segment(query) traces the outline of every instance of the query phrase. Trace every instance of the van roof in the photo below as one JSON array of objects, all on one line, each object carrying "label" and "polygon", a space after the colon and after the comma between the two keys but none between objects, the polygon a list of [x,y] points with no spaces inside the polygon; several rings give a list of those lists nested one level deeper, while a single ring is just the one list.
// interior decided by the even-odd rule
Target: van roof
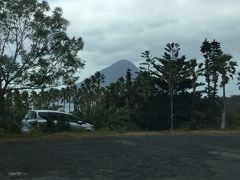
[{"label": "van roof", "polygon": [[28,111],[41,112],[52,112],[66,114],[71,114],[66,112],[54,110],[30,110]]}]

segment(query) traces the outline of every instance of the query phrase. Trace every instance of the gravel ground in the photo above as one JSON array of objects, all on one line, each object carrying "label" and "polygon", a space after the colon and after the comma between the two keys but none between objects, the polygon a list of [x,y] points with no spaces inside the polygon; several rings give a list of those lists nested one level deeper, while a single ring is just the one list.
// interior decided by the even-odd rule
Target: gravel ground
[{"label": "gravel ground", "polygon": [[13,142],[0,142],[0,179],[22,179],[45,180],[85,179],[114,180],[127,179],[132,180],[147,179],[151,180],[156,179],[176,180],[201,179],[225,179],[229,180],[234,179],[238,180],[240,176],[240,135],[236,134],[214,135],[189,135],[162,135],[140,136],[106,137],[86,137],[76,140],[52,140],[29,140]]}]

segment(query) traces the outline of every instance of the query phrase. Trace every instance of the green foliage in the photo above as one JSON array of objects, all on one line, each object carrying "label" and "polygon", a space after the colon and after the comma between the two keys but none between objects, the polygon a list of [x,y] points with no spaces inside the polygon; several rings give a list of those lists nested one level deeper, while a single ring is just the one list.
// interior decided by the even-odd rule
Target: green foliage
[{"label": "green foliage", "polygon": [[11,132],[18,133],[20,132],[20,129],[21,121],[29,108],[29,96],[27,91],[20,92],[16,90],[12,92],[9,92],[6,96],[6,111],[8,116],[6,117],[7,121],[7,130]]},{"label": "green foliage", "polygon": [[218,73],[221,75],[221,81],[220,86],[222,87],[229,82],[230,77],[231,78],[233,79],[233,75],[235,74],[236,70],[237,62],[231,60],[232,58],[232,56],[227,54],[224,54],[215,59],[216,63]]},{"label": "green foliage", "polygon": [[74,110],[80,112],[81,112],[82,116],[87,118],[91,116],[91,110],[94,105],[101,103],[101,102],[103,98],[104,88],[103,89],[102,84],[104,81],[104,77],[100,72],[96,72],[94,75],[89,78],[85,79],[85,80],[78,89],[74,90],[75,95],[73,95],[74,106]]},{"label": "green foliage", "polygon": [[235,95],[227,98],[226,97],[226,102],[227,106],[226,110],[226,114],[228,121],[225,123],[227,123],[227,127],[239,129],[240,127],[240,96]]},{"label": "green foliage", "polygon": [[139,129],[137,125],[133,122],[131,118],[131,114],[128,108],[126,107],[121,107],[119,108],[115,106],[107,108],[104,104],[98,104],[91,109],[91,115],[92,116],[84,118],[87,120],[91,123],[94,124],[95,128],[99,130],[100,129],[104,130],[102,129],[117,131],[122,131],[137,130]]},{"label": "green foliage", "polygon": [[17,89],[21,90],[21,89],[44,88],[56,85],[67,84],[73,84],[77,78],[75,72],[83,68],[84,64],[78,56],[78,52],[83,49],[84,44],[81,37],[68,37],[67,32],[67,27],[69,26],[69,22],[63,18],[63,13],[62,9],[58,7],[52,10],[46,1],[40,2],[36,0],[18,0],[16,1],[2,0],[0,6],[0,88],[0,126],[6,126],[5,117],[6,112],[5,99],[5,95],[10,92]]},{"label": "green foliage", "polygon": [[105,129],[106,125],[107,118],[108,112],[108,108],[102,104],[98,104],[98,105],[93,107],[91,111],[91,117],[82,117],[87,120],[91,123],[94,124],[94,125],[97,130],[101,129]]},{"label": "green foliage", "polygon": [[[169,44],[169,42],[166,46],[164,54],[162,58],[155,58],[156,60],[152,62],[153,66],[152,74],[157,77],[160,81],[164,82],[167,86],[167,90],[169,94],[173,94],[174,89],[176,89],[176,84],[181,83],[182,80],[185,76],[186,71],[185,70],[186,63],[185,62],[185,56],[184,56],[179,57],[179,55],[180,47],[178,43],[173,43]],[[161,89],[165,90],[164,87]]]},{"label": "green foliage", "polygon": [[210,98],[216,98],[217,96],[217,92],[218,74],[218,66],[216,61],[223,53],[221,49],[221,46],[219,41],[214,40],[211,42],[209,42],[206,38],[205,40],[201,46],[201,51],[203,54],[204,59],[205,57],[204,64],[204,65],[201,70],[202,70],[202,74],[205,78],[207,85],[206,89],[205,87],[205,92],[207,93],[207,97]]},{"label": "green foliage", "polygon": [[110,130],[125,131],[133,130],[137,130],[138,128],[138,126],[131,120],[130,116],[130,112],[128,108],[124,108],[110,107],[112,108],[108,109],[106,123],[106,128]]},{"label": "green foliage", "polygon": [[143,129],[152,130],[165,130],[170,128],[170,103],[169,98],[167,94],[160,94],[160,95],[153,97],[150,98],[147,104],[143,104],[143,106],[136,112],[140,114],[141,115],[137,118],[145,117],[144,118],[140,127]]},{"label": "green foliage", "polygon": [[[225,98],[224,92],[222,98],[216,97],[217,85],[222,86],[225,93],[225,86],[235,73],[237,64],[231,60],[233,56],[224,54],[221,50],[220,45],[217,41],[210,42],[205,40],[202,45],[201,50],[205,59],[203,63],[198,63],[196,59],[186,60],[185,56],[179,56],[180,51],[180,47],[178,43],[167,44],[162,58],[152,57],[150,51],[145,51],[141,56],[145,61],[139,65],[141,70],[136,79],[132,79],[132,74],[131,70],[127,70],[126,75],[120,78],[115,82],[106,87],[101,87],[105,77],[99,72],[88,78],[78,87],[74,86],[70,86],[60,89],[49,88],[36,92],[20,91],[16,90],[9,91],[4,97],[4,102],[6,106],[6,111],[8,115],[8,129],[12,132],[18,132],[21,120],[30,106],[36,109],[57,109],[61,108],[70,110],[74,109],[74,114],[80,117],[85,121],[89,122],[94,125],[97,130],[125,131],[138,130],[165,130],[171,128],[190,130],[199,129],[217,129],[221,123],[221,116],[222,106],[226,103],[226,108],[227,126],[232,128],[240,126],[238,97]],[[56,124],[50,119],[45,125],[33,128],[36,132],[40,131],[49,132],[69,131],[69,126],[64,121],[60,121]],[[206,84],[205,91],[199,91],[198,87]],[[199,76],[205,76],[205,82],[199,82]],[[10,62],[9,57],[5,57],[5,62]],[[208,93],[207,97],[203,97],[203,92]],[[219,77],[221,77],[221,81],[218,83]],[[41,61],[43,67],[45,62]]]},{"label": "green foliage", "polygon": [[4,137],[5,135],[5,130],[1,128],[0,129],[0,137]]},{"label": "green foliage", "polygon": [[223,111],[222,116],[221,127],[222,129],[225,128],[226,124],[226,108],[225,91],[225,87],[227,83],[228,83],[230,78],[234,79],[233,78],[233,74],[234,76],[236,71],[237,62],[231,61],[232,57],[231,55],[224,54],[219,57],[216,58],[215,63],[216,61],[217,71],[221,77],[221,80],[220,87],[222,87],[223,91]]},{"label": "green foliage", "polygon": [[[171,128],[172,130],[174,126],[173,117],[174,119],[173,104],[173,95],[180,89],[185,90],[187,86],[185,86],[187,81],[188,80],[190,75],[188,69],[188,63],[185,61],[186,57],[184,56],[179,57],[180,47],[181,46],[177,43],[168,43],[166,46],[164,54],[162,58],[156,58],[156,61],[153,61],[153,69],[152,73],[161,83],[158,84],[166,84],[162,87],[162,89],[167,91],[170,97],[170,102],[171,122]],[[179,87],[184,85],[185,87],[183,88],[179,88]],[[167,89],[163,89],[166,88],[167,86]]]}]

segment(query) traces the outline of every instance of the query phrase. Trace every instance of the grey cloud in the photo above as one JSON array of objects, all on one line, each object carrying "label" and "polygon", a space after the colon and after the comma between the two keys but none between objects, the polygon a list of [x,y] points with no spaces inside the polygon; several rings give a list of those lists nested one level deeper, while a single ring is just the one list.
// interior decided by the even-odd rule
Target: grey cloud
[{"label": "grey cloud", "polygon": [[[123,0],[119,1],[107,0],[56,0],[49,1],[52,7],[57,6],[63,7],[64,15],[70,22],[69,34],[77,36],[81,35],[85,42],[85,48],[82,55],[86,62],[86,68],[81,72],[82,78],[97,70],[99,70],[113,63],[119,59],[125,58],[131,60],[137,65],[142,61],[140,56],[142,51],[151,50],[154,56],[162,56],[164,45],[169,42],[179,42],[182,48],[181,54],[186,54],[187,58],[195,58],[202,60],[202,55],[200,52],[200,46],[205,37],[210,40],[215,39],[221,42],[223,51],[234,55],[234,59],[240,59],[239,37],[240,27],[240,0],[193,0],[153,0],[149,1],[143,0]],[[231,89],[231,91],[237,92],[237,90]]]}]

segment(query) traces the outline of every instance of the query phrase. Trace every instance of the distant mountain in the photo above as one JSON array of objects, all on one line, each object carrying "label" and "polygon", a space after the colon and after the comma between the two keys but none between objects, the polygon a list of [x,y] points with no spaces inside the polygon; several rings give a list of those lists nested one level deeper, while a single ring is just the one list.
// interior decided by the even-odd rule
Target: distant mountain
[{"label": "distant mountain", "polygon": [[133,79],[137,77],[136,71],[137,72],[139,72],[139,69],[131,62],[127,60],[123,59],[121,60],[120,60],[106,68],[101,70],[100,73],[104,75],[105,77],[105,83],[102,85],[108,85],[113,82],[116,82],[120,77],[124,77],[125,78],[127,70],[130,69],[132,74],[132,77]]},{"label": "distant mountain", "polygon": [[[105,76],[105,83],[104,81],[103,86],[106,86],[114,82],[115,82],[121,77],[125,78],[127,70],[130,69],[132,74],[132,77],[133,79],[137,77],[136,71],[137,72],[139,72],[139,70],[133,63],[128,60],[124,59],[121,59],[115,63],[99,71],[99,72]],[[78,86],[82,83],[80,81],[80,83],[76,85]]]}]

